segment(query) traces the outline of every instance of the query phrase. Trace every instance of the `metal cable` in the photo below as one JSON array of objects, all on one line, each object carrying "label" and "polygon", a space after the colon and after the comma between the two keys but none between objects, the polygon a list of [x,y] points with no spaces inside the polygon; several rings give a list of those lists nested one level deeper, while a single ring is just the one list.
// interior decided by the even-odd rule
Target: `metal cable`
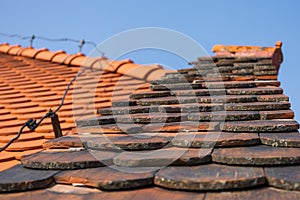
[{"label": "metal cable", "polygon": [[34,130],[47,118],[49,118],[58,112],[63,105],[65,100],[65,98],[69,91],[71,86],[76,79],[84,73],[88,68],[84,68],[81,72],[77,73],[68,84],[68,85],[62,97],[60,105],[56,108],[54,112],[50,109],[49,110],[37,123],[36,120],[31,118],[26,122],[23,124],[18,133],[16,137],[15,137],[6,144],[5,146],[0,149],[0,152],[4,151],[7,148],[16,140],[20,137],[22,133],[24,128],[27,127],[32,131],[36,131]]},{"label": "metal cable", "polygon": [[22,133],[24,128],[33,122],[33,119],[29,119],[28,121],[23,124],[18,133],[17,136],[10,140],[5,146],[0,149],[0,152],[4,151],[5,149],[9,147],[12,143],[20,137]]},{"label": "metal cable", "polygon": [[14,38],[18,38],[22,40],[29,40],[29,46],[32,47],[33,41],[33,40],[37,39],[50,42],[71,42],[79,44],[79,51],[80,53],[84,44],[92,45],[101,55],[102,56],[104,56],[104,52],[99,49],[95,43],[91,41],[79,40],[74,39],[70,38],[50,38],[42,36],[33,35],[29,36],[22,36],[18,34],[9,34],[1,32],[0,31],[0,35],[5,37]]},{"label": "metal cable", "polygon": [[[30,119],[26,122],[23,124],[18,133],[17,136],[10,140],[5,146],[0,149],[0,152],[4,151],[7,148],[16,140],[20,137],[22,133],[24,128],[27,127],[32,131],[34,131],[45,119],[50,117],[57,113],[63,105],[65,100],[65,98],[69,91],[71,86],[76,79],[84,73],[88,68],[84,68],[81,72],[77,73],[68,84],[68,85],[62,97],[60,105],[53,111],[50,108],[49,110],[38,122],[34,119]],[[31,47],[34,39],[38,39],[46,41],[55,42],[59,42],[68,41],[76,43],[79,43],[79,51],[80,53],[84,44],[89,44],[93,46],[94,46],[99,53],[101,53],[101,58],[105,57],[104,56],[104,52],[101,51],[94,42],[90,41],[81,40],[77,40],[68,38],[60,38],[56,39],[39,36],[31,35],[33,36],[23,36],[16,34],[8,34],[0,32],[0,35],[3,36],[13,38],[18,38],[22,40],[29,40],[30,44],[29,46]],[[90,70],[94,70],[91,67]]]}]

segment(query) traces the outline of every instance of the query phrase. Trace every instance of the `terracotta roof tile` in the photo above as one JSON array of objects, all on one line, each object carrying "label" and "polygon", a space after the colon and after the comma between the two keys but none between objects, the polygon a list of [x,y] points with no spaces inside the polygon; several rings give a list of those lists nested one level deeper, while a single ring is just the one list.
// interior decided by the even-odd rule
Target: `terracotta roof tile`
[{"label": "terracotta roof tile", "polygon": [[292,132],[290,133],[275,133],[277,134],[271,133],[260,133],[259,135],[260,139],[263,144],[278,147],[276,146],[287,147],[300,147],[300,142],[299,133],[297,132]]},{"label": "terracotta roof tile", "polygon": [[222,149],[215,149],[212,155],[213,161],[226,164],[233,165],[287,165],[300,164],[300,148],[286,148],[278,147],[276,148],[264,145],[258,145],[260,146],[246,147],[242,147]]},{"label": "terracotta roof tile", "polygon": [[266,177],[270,185],[275,187],[287,190],[300,190],[299,173],[292,173],[298,171],[299,171],[299,166],[285,166],[287,167],[265,168],[265,171]]},{"label": "terracotta roof tile", "polygon": [[0,161],[0,165],[1,171],[8,169],[18,164],[20,164],[20,162],[16,160],[9,160],[11,161],[1,162]]},{"label": "terracotta roof tile", "polygon": [[210,192],[206,194],[206,199],[209,200],[217,200],[236,199],[258,199],[256,198],[263,199],[280,199],[284,198],[289,199],[298,199],[300,196],[300,192],[289,191],[276,189],[271,187],[270,188],[266,187],[261,187],[263,188],[253,190],[241,191],[226,192],[212,193]]},{"label": "terracotta roof tile", "polygon": [[[45,140],[41,139],[39,140],[22,141],[19,141],[15,142],[9,146],[6,150],[9,151],[24,151],[28,150],[41,149],[42,147],[42,145]],[[5,142],[4,145],[2,142],[1,146],[4,146]]]},{"label": "terracotta roof tile", "polygon": [[197,165],[209,162],[211,159],[210,155],[212,150],[202,149],[187,149],[189,150],[173,147],[169,148],[160,149],[156,151],[148,151],[142,152],[144,151],[134,152],[123,152],[118,155],[114,157],[113,162],[115,165],[129,167],[160,167],[170,165]]},{"label": "terracotta roof tile", "polygon": [[[112,61],[105,58],[90,58],[80,54],[68,54],[64,52],[52,52],[11,46],[7,44],[0,45],[0,65],[3,69],[0,79],[0,122],[5,122],[0,131],[0,142],[4,144],[15,135],[19,128],[18,124],[30,118],[39,119],[50,107],[54,109],[60,104],[60,100],[66,86],[81,67],[94,68],[78,79],[67,96],[65,104],[58,113],[64,137],[54,139],[52,127],[48,118],[31,134],[27,128],[24,134],[4,152],[0,165],[4,170],[21,159],[24,166],[37,172],[41,169],[74,169],[70,171],[64,171],[55,176],[55,187],[38,191],[6,195],[7,199],[40,197],[45,198],[71,197],[81,199],[88,197],[109,199],[118,197],[160,199],[164,198],[183,199],[195,198],[202,199],[254,198],[261,197],[266,198],[282,196],[296,199],[300,195],[292,190],[299,190],[298,172],[299,158],[299,125],[294,119],[294,114],[290,107],[289,98],[284,94],[277,77],[280,64],[283,59],[280,42],[274,47],[232,46],[215,46],[216,57],[198,57],[191,68],[175,71],[164,70],[159,66],[142,66],[134,63],[130,60]],[[101,190],[63,186],[56,183],[95,187]],[[136,189],[128,191],[118,191],[130,188]],[[16,176],[14,180],[23,181]],[[19,189],[11,187],[14,192]],[[164,188],[174,189],[171,192]],[[26,174],[25,179],[31,178]],[[7,176],[8,172],[1,173]],[[102,190],[114,190],[109,192]]]},{"label": "terracotta roof tile", "polygon": [[143,172],[142,169],[140,173],[136,173],[126,172],[126,168],[124,169],[120,168],[115,169],[108,167],[102,167],[98,168],[85,169],[72,171],[65,171],[60,173],[55,176],[55,180],[57,183],[70,184],[74,183],[78,184],[80,183],[86,186],[99,188],[105,190],[120,190],[136,188],[140,187],[151,186],[153,182],[154,172]]},{"label": "terracotta roof tile", "polygon": [[245,167],[229,166],[225,166],[214,164],[208,164],[210,165],[205,165],[189,167],[167,167],[159,171],[155,176],[154,182],[157,185],[172,189],[187,190],[215,190],[238,189],[243,189],[248,187],[252,187],[262,185],[266,182],[264,173],[263,168]]},{"label": "terracotta roof tile", "polygon": [[[25,133],[27,134],[22,134],[18,139],[17,141],[28,141],[40,139],[43,139],[43,136],[39,135],[38,135],[35,133]],[[14,136],[11,135],[7,136],[0,136],[0,142],[2,143],[6,143],[10,141],[13,137]]]},{"label": "terracotta roof tile", "polygon": [[159,149],[167,145],[170,141],[167,137],[159,137],[161,136],[153,137],[149,137],[151,138],[144,136],[136,137],[125,135],[117,134],[119,135],[115,135],[111,134],[113,135],[103,137],[99,136],[100,137],[81,138],[84,144],[87,148],[103,150],[107,149],[111,149],[120,150],[120,149],[127,150],[144,150]]},{"label": "terracotta roof tile", "polygon": [[1,176],[0,190],[1,192],[18,191],[22,191],[32,189],[37,189],[44,188],[51,184],[53,181],[53,175],[57,173],[57,171],[47,172],[47,171],[27,169],[20,165],[17,165],[13,167],[2,172],[0,176]]},{"label": "terracotta roof tile", "polygon": [[41,152],[23,157],[21,161],[24,166],[28,168],[37,169],[78,169],[96,167],[105,166],[103,165],[112,163],[112,158],[117,154],[114,152],[99,152],[95,155],[87,151],[59,151],[55,152]]},{"label": "terracotta roof tile", "polygon": [[23,51],[19,53],[21,54],[19,55],[23,56],[33,58],[37,57],[35,56],[37,55],[41,52],[48,51],[47,49],[38,49],[28,48]]},{"label": "terracotta roof tile", "polygon": [[36,56],[37,59],[39,59],[47,61],[52,61],[52,60],[56,55],[60,54],[64,54],[66,52],[62,51],[52,52],[46,51],[42,51],[44,52],[39,52]]},{"label": "terracotta roof tile", "polygon": [[62,137],[47,141],[43,144],[43,148],[47,149],[48,148],[65,148],[67,149],[73,147],[83,147],[83,143],[82,139],[78,136],[64,136],[66,137]]}]

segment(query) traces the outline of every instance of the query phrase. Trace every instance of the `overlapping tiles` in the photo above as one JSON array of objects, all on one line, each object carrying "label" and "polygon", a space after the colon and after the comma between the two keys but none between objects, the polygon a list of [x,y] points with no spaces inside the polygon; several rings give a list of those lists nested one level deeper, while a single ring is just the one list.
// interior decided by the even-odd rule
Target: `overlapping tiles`
[{"label": "overlapping tiles", "polygon": [[[272,55],[264,56],[229,55],[225,53],[214,57],[200,58],[193,62],[194,68],[168,73],[160,80],[151,82],[151,91],[130,94],[131,100],[116,97],[112,108],[99,108],[97,117],[84,117],[84,112],[77,121],[79,136],[68,136],[44,143],[44,148],[53,148],[22,158],[23,166],[36,169],[74,169],[70,171],[63,171],[55,177],[57,183],[68,184],[79,184],[98,188],[102,190],[116,190],[140,187],[150,187],[147,189],[140,189],[124,192],[128,197],[134,193],[135,197],[160,191],[159,197],[170,195],[165,188],[176,190],[187,190],[192,192],[171,192],[185,199],[188,197],[212,199],[217,197],[221,199],[245,197],[276,197],[285,195],[292,198],[298,198],[300,193],[289,190],[298,190],[299,142],[298,123],[293,119],[294,114],[290,109],[289,99],[283,92],[277,79],[279,65],[273,60]],[[105,83],[96,91],[99,98],[113,93],[107,80],[119,79],[119,75],[107,73],[100,84]],[[90,98],[80,89],[77,96],[82,98],[78,105],[83,106],[85,100]],[[121,191],[109,193],[103,192],[101,197],[111,198],[113,194],[121,195]],[[98,83],[95,79],[82,78],[82,83]],[[139,170],[146,168],[153,170],[144,177],[144,173],[138,174]],[[133,93],[123,90],[119,87],[116,91],[116,95]],[[65,111],[64,121],[71,114],[69,105]],[[127,89],[131,89],[137,82],[126,79],[130,85]],[[114,171],[114,167],[131,170],[132,174],[121,170]],[[107,102],[100,100],[97,105],[102,105]],[[7,154],[5,159],[11,161],[11,157]],[[63,77],[68,79],[72,72]],[[123,87],[127,84],[123,82],[119,85]],[[65,71],[60,65],[57,69]],[[292,176],[290,171],[294,171],[296,175]]]}]

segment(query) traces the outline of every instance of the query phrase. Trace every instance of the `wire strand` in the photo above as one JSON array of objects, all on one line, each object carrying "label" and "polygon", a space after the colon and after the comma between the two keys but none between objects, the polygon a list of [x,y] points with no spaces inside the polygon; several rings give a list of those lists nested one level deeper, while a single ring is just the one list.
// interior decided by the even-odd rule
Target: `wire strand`
[{"label": "wire strand", "polygon": [[33,119],[29,119],[28,121],[23,124],[18,133],[17,136],[10,140],[5,146],[0,149],[0,152],[4,151],[5,149],[9,147],[12,143],[20,137],[23,131],[23,129],[31,123],[33,122]]},{"label": "wire strand", "polygon": [[34,131],[45,119],[50,117],[58,112],[63,105],[64,103],[65,98],[69,91],[71,86],[74,82],[80,76],[88,69],[93,70],[90,68],[83,68],[83,70],[75,75],[69,83],[62,97],[60,105],[56,108],[54,112],[51,109],[37,122],[33,119],[32,118],[23,124],[18,133],[17,136],[10,140],[5,146],[0,149],[0,152],[4,151],[7,148],[16,140],[20,137],[22,133],[24,128],[27,127],[32,131]]},{"label": "wire strand", "polygon": [[[32,118],[23,124],[18,133],[17,136],[10,140],[4,147],[0,148],[0,152],[4,151],[7,148],[15,141],[20,137],[22,133],[24,128],[27,127],[32,131],[34,131],[45,119],[50,117],[57,113],[63,105],[66,97],[69,91],[71,86],[74,82],[80,76],[88,69],[93,70],[92,67],[90,68],[83,68],[83,70],[82,71],[77,73],[68,84],[68,85],[62,97],[61,102],[57,108],[53,111],[50,108],[49,110],[38,122]],[[81,49],[84,44],[88,44],[93,46],[100,54],[101,52],[101,58],[105,57],[104,56],[104,52],[100,50],[94,42],[90,41],[79,40],[67,38],[60,38],[56,39],[39,36],[31,35],[33,36],[22,36],[18,34],[8,34],[1,32],[0,31],[0,35],[3,36],[11,38],[18,38],[22,40],[30,40],[30,46],[32,46],[33,40],[36,39],[44,40],[45,41],[56,42],[71,41],[69,42],[79,43],[79,51],[81,51]]]},{"label": "wire strand", "polygon": [[85,44],[91,45],[102,55],[100,56],[104,56],[104,52],[100,50],[94,42],[90,41],[80,40],[69,38],[50,38],[42,36],[35,35],[27,36],[22,36],[18,34],[9,34],[2,32],[0,32],[0,35],[5,37],[12,38],[17,38],[23,40],[30,40],[30,45],[28,46],[32,46],[32,41],[36,39],[51,42],[71,42],[79,44],[83,41],[85,41],[79,49],[80,51],[78,52],[81,52],[81,47]]}]

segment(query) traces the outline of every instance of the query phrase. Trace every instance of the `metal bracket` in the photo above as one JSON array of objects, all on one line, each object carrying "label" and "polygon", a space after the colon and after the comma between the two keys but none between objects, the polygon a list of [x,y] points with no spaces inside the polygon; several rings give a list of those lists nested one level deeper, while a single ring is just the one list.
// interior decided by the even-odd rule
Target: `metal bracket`
[{"label": "metal bracket", "polygon": [[55,136],[55,138],[61,137],[62,136],[62,132],[58,116],[57,114],[53,113],[54,114],[50,117],[51,119],[52,124]]}]

